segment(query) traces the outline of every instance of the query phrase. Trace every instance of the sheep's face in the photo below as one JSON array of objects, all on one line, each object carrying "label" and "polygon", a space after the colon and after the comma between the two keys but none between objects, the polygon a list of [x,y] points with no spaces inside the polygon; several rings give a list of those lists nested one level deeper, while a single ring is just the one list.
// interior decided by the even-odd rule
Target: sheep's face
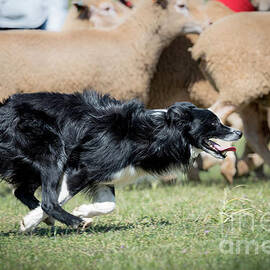
[{"label": "sheep's face", "polygon": [[107,1],[99,1],[100,3],[96,7],[93,5],[91,6],[92,14],[90,20],[96,28],[108,28],[117,26],[122,23],[125,19],[127,15],[131,13],[131,11],[129,8],[117,1],[111,1],[105,0]]},{"label": "sheep's face", "polygon": [[[125,19],[129,16],[132,11],[132,8],[126,5],[120,1],[112,0],[84,0],[79,2],[81,4],[76,3],[78,15],[78,19],[85,19],[89,20],[89,25],[96,28],[112,28],[117,26],[124,22]],[[85,16],[82,14],[88,14]],[[88,10],[88,12],[85,11]]]},{"label": "sheep's face", "polygon": [[168,13],[169,18],[170,16],[170,24],[172,28],[172,32],[174,30],[180,32],[184,34],[193,33],[201,33],[202,29],[202,26],[199,19],[198,19],[200,11],[198,8],[198,2],[201,0],[169,0]]},{"label": "sheep's face", "polygon": [[202,6],[204,5],[203,0],[156,0],[157,3],[166,2],[168,5],[163,4],[163,8],[167,11],[166,17],[166,21],[163,25],[163,28],[165,28],[165,32],[170,33],[174,35],[181,33],[185,34],[192,33],[201,33],[206,17],[202,10]]},{"label": "sheep's face", "polygon": [[204,12],[206,16],[206,21],[205,26],[209,25],[213,23],[214,23],[220,19],[230,15],[234,13],[232,10],[220,2],[216,1],[208,1],[202,8],[202,12]]}]

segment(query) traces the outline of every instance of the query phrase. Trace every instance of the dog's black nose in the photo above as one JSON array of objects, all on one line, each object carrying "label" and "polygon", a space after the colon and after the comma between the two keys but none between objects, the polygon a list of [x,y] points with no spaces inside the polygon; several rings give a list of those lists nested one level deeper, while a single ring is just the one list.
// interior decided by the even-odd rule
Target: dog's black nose
[{"label": "dog's black nose", "polygon": [[238,130],[234,130],[234,132],[238,137],[239,135],[239,140],[242,136],[242,132]]}]

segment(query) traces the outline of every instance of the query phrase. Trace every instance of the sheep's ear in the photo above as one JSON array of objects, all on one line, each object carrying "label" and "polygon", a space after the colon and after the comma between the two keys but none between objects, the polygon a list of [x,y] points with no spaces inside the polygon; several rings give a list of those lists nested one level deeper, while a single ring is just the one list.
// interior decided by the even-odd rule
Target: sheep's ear
[{"label": "sheep's ear", "polygon": [[77,0],[79,1],[73,1],[72,4],[73,5],[79,10],[84,7],[85,7],[85,6],[82,0]]},{"label": "sheep's ear", "polygon": [[168,5],[168,0],[153,0],[153,2],[159,5],[164,9],[166,9]]},{"label": "sheep's ear", "polygon": [[84,4],[82,0],[78,0],[80,1],[75,1],[71,3],[77,8],[78,14],[78,18],[82,20],[86,20],[90,19],[91,15],[90,8],[86,5]]},{"label": "sheep's ear", "polygon": [[121,3],[130,8],[133,8],[133,5],[131,1],[127,0],[120,0]]}]

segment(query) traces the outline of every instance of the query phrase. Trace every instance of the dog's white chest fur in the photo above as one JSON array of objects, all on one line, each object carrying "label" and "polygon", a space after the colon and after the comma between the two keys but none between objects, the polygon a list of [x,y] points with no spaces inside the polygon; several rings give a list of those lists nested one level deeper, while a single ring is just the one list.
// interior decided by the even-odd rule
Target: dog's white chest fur
[{"label": "dog's white chest fur", "polygon": [[129,166],[121,170],[116,173],[114,173],[112,177],[112,181],[109,183],[116,185],[116,186],[120,186],[129,184],[133,183],[140,177],[141,177],[148,174],[147,173],[141,169],[137,169],[132,166]]},{"label": "dog's white chest fur", "polygon": [[194,159],[198,157],[198,156],[202,151],[202,150],[197,148],[193,146],[190,146],[190,154],[192,159]]}]

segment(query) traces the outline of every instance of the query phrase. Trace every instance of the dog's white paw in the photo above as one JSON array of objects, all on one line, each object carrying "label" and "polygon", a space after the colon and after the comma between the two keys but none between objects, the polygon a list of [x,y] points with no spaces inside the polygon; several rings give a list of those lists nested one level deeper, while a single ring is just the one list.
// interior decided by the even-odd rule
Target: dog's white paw
[{"label": "dog's white paw", "polygon": [[23,220],[21,220],[20,223],[20,231],[22,232],[26,232],[26,228]]},{"label": "dog's white paw", "polygon": [[92,218],[82,218],[82,219],[81,223],[77,224],[79,223],[73,225],[72,228],[74,229],[83,230],[87,228],[92,224],[93,220]]},{"label": "dog's white paw", "polygon": [[92,225],[93,219],[91,218],[83,218],[83,221],[80,225],[80,226],[83,230],[87,228]]},{"label": "dog's white paw", "polygon": [[33,229],[31,225],[30,227],[25,225],[25,222],[23,218],[20,222],[20,231],[24,233],[26,233],[32,230]]},{"label": "dog's white paw", "polygon": [[20,228],[21,232],[28,232],[32,230],[38,226],[40,222],[41,222],[48,217],[48,215],[44,213],[41,207],[37,207],[37,208],[31,211],[24,217],[20,223]]},{"label": "dog's white paw", "polygon": [[89,207],[85,204],[84,204],[80,206],[75,208],[72,213],[75,216],[83,218],[83,217],[87,217],[89,211]]}]

